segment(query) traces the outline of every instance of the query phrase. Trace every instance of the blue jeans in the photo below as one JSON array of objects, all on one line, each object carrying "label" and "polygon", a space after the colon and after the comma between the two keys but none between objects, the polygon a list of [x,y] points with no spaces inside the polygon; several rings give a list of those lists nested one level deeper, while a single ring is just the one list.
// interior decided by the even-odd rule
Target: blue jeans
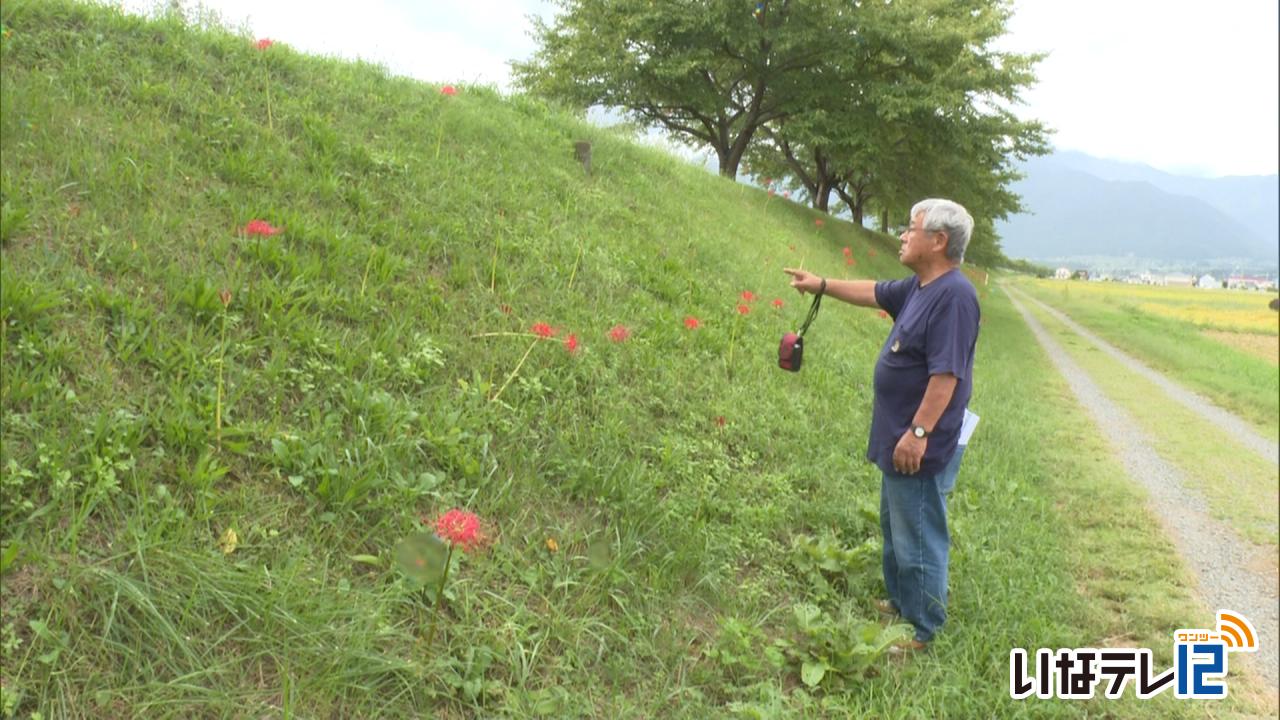
[{"label": "blue jeans", "polygon": [[946,621],[949,543],[946,514],[946,497],[953,490],[965,447],[959,446],[943,471],[935,475],[902,475],[884,472],[882,481],[880,517],[883,544],[882,553],[884,580],[889,598],[898,609],[902,617],[914,625],[916,641],[929,642]]}]

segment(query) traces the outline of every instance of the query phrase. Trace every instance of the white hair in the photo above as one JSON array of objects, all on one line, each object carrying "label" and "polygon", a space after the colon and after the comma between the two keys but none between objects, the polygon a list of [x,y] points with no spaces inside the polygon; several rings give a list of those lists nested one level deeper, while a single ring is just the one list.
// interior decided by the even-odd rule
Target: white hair
[{"label": "white hair", "polygon": [[947,232],[948,239],[945,257],[955,262],[962,262],[966,248],[971,238],[974,222],[971,216],[965,208],[956,202],[945,199],[930,198],[918,202],[911,208],[911,218],[923,213],[922,228],[929,232]]}]

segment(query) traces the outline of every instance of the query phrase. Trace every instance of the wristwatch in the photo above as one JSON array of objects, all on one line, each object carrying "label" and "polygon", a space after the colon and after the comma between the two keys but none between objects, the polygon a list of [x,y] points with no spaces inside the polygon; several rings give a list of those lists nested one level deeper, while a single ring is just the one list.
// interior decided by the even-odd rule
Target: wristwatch
[{"label": "wristwatch", "polygon": [[922,426],[916,425],[911,428],[911,432],[916,438],[923,439],[929,436],[930,432]]}]

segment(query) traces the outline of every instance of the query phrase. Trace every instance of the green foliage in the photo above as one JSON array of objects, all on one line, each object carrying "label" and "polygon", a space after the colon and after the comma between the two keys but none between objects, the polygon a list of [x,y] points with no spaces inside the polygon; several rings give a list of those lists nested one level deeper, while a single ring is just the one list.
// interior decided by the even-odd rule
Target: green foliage
[{"label": "green foliage", "polygon": [[560,0],[561,11],[550,26],[536,19],[535,31],[540,47],[532,60],[512,64],[517,79],[527,90],[583,108],[595,105],[623,108],[645,126],[662,128],[691,145],[710,145],[718,154],[722,176],[737,176],[739,162],[758,129],[766,122],[787,117],[807,107],[830,64],[824,56],[852,40],[842,3],[820,0],[801,3],[767,1],[756,13],[749,2],[660,3],[645,1],[603,2],[599,0]]},{"label": "green foliage", "polygon": [[741,160],[748,158],[755,177],[777,178],[804,189],[812,206],[826,213],[833,191],[847,204],[857,224],[872,207],[898,219],[921,197],[951,197],[968,207],[979,225],[968,255],[976,263],[994,263],[1002,258],[993,223],[1021,207],[1008,185],[1018,178],[1013,162],[1047,151],[1045,127],[1006,110],[1034,80],[1033,68],[1040,56],[1001,52],[992,46],[1005,32],[1011,9],[1001,0],[912,0],[889,3],[790,2],[734,3],[654,3],[647,0],[565,0],[551,25],[538,20],[535,32],[540,47],[531,61],[514,63],[516,77],[526,89],[580,108],[598,105],[623,109],[643,126],[662,129],[683,142],[716,150],[721,175],[736,177]]},{"label": "green foliage", "polygon": [[868,539],[855,548],[844,547],[833,537],[824,537],[816,539],[802,534],[792,541],[793,561],[799,574],[809,582],[809,596],[819,600],[837,599],[847,594],[860,595],[859,590],[864,589],[867,579],[876,577],[880,556],[880,546],[878,540]]},{"label": "green foliage", "polygon": [[893,643],[911,638],[915,629],[907,623],[886,626],[845,613],[835,618],[812,604],[797,604],[792,609],[797,632],[794,640],[780,642],[781,647],[788,659],[800,668],[800,678],[804,685],[813,688],[825,683],[828,688],[863,679],[864,674],[882,657]]}]

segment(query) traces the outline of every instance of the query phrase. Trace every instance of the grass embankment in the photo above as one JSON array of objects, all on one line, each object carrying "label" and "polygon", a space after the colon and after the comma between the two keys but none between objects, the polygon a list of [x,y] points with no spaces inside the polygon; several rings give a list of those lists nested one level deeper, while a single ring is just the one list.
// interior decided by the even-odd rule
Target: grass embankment
[{"label": "grass embankment", "polygon": [[[1258,292],[1150,287],[1107,283],[1048,281],[1030,281],[1017,284],[1037,298],[1062,312],[1118,348],[1257,426],[1264,434],[1274,437],[1280,432],[1280,378],[1274,361],[1240,345],[1262,342],[1274,347],[1280,334],[1280,317],[1266,305],[1273,296]],[[1230,333],[1231,341],[1223,342],[1224,333]]]},{"label": "grass embankment", "polygon": [[1214,516],[1229,523],[1244,537],[1267,548],[1260,554],[1276,558],[1278,508],[1280,504],[1275,463],[1268,462],[1224,431],[1170,397],[1150,380],[1128,369],[1070,328],[1033,304],[1028,304],[1028,309],[1110,398],[1126,410],[1151,438],[1158,455],[1182,471],[1184,477],[1206,500]]},{"label": "grass embankment", "polygon": [[[953,621],[931,655],[901,668],[885,664],[870,599],[878,594],[876,473],[859,459],[868,422],[870,364],[889,325],[871,312],[829,307],[814,326],[802,374],[775,368],[776,339],[804,316],[778,268],[801,262],[826,274],[901,276],[892,241],[815,214],[593,128],[531,100],[464,86],[456,97],[368,66],[304,57],[279,44],[260,52],[249,38],[60,2],[6,2],[0,71],[3,211],[0,368],[3,576],[0,616],[4,712],[51,717],[147,716],[454,717],[832,716],[1077,716],[1079,705],[1007,700],[1008,648],[1089,646],[1120,635],[1153,644],[1167,665],[1168,631],[1196,621],[1168,552],[1103,454],[1079,453],[1090,433],[1003,300],[991,304],[982,344],[977,409],[985,417],[955,499],[956,557]],[[439,633],[427,647],[428,607],[389,561],[396,543],[442,509],[465,506],[488,520],[493,541],[487,553],[457,557]],[[1151,718],[1204,710],[1164,699],[1098,707]],[[572,158],[573,140],[594,140],[592,178]],[[273,237],[249,237],[240,229],[259,217],[284,230]],[[535,337],[534,322],[557,328],[554,340]]]}]

